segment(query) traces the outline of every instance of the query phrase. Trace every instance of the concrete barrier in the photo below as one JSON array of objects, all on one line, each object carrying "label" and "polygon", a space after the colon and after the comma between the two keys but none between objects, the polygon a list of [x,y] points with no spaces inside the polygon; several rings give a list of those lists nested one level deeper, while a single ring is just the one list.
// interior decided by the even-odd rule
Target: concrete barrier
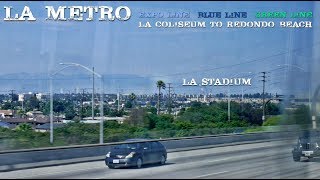
[{"label": "concrete barrier", "polygon": [[[4,167],[5,165],[7,170],[14,169],[14,166],[18,164],[37,163],[48,161],[52,161],[72,159],[88,157],[94,157],[103,156],[110,150],[112,146],[123,143],[122,141],[117,143],[110,143],[89,145],[67,146],[63,147],[43,148],[21,150],[1,151],[0,154],[0,166]],[[205,146],[222,144],[238,142],[245,142],[261,140],[275,139],[279,138],[292,137],[297,135],[297,132],[291,132],[270,132],[258,133],[236,134],[220,135],[198,136],[192,137],[178,138],[160,139],[161,143],[167,148],[167,150]],[[0,168],[0,171],[5,171],[2,169]],[[150,141],[155,141],[153,140],[147,140]]]}]

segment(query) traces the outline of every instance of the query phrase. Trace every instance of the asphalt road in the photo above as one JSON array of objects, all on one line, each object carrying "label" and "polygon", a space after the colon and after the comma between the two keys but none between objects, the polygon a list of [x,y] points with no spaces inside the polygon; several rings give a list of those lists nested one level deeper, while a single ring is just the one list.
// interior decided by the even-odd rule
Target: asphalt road
[{"label": "asphalt road", "polygon": [[293,162],[291,151],[294,141],[281,141],[239,145],[187,151],[179,152],[169,153],[166,165],[147,165],[140,169],[132,168],[108,169],[104,161],[100,161],[57,166],[13,171],[0,173],[0,178],[28,178],[32,179],[45,178],[75,178],[79,179],[84,178],[98,179],[103,178],[109,178],[113,179],[122,178],[130,179],[139,178],[189,178],[253,178],[257,179],[270,178],[294,178],[298,179],[305,178],[320,178],[320,159],[316,158],[309,160],[304,159],[300,162]]}]

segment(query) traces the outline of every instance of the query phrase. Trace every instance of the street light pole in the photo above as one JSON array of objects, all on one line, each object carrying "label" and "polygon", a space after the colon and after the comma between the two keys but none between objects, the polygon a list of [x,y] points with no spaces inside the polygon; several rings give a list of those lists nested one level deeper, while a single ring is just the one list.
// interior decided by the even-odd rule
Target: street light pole
[{"label": "street light pole", "polygon": [[[91,71],[91,69],[87,67],[77,63],[60,63],[60,65],[70,65],[66,67],[75,66],[83,68],[88,71],[92,73],[93,77],[93,82],[92,101],[92,120],[94,120],[94,75],[99,76],[97,77],[101,78],[101,84],[103,87],[103,82],[102,77],[101,75],[95,72],[94,71],[94,66]],[[100,144],[104,143],[103,142],[103,100],[101,97],[102,105],[100,103],[100,111],[101,109],[100,115],[102,115],[101,117],[100,126]],[[103,92],[103,88],[102,87],[101,92]]]},{"label": "street light pole", "polygon": [[50,142],[52,145],[53,141],[53,97],[52,82],[52,78],[50,75]]},{"label": "street light pole", "polygon": [[52,83],[54,75],[55,75],[61,71],[73,65],[69,65],[67,66],[66,66],[51,74],[49,74],[49,78],[50,94],[50,142],[52,145],[53,141],[53,87]]},{"label": "street light pole", "polygon": [[100,100],[100,119],[101,117],[100,122],[100,144],[103,144],[103,122],[104,112],[103,105],[104,101],[103,99],[104,95],[103,90],[104,89],[103,82],[103,77],[99,78],[101,79],[101,83],[100,87],[101,85]]}]

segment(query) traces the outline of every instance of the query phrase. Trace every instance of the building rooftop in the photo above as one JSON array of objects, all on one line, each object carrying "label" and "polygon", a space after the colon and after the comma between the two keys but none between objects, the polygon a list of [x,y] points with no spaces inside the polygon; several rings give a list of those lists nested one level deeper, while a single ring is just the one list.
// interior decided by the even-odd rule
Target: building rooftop
[{"label": "building rooftop", "polygon": [[9,123],[3,122],[0,121],[0,127],[9,128],[11,128],[11,125]]},{"label": "building rooftop", "polygon": [[25,118],[3,118],[5,119],[0,119],[0,121],[10,123],[23,123],[34,122]]},{"label": "building rooftop", "polygon": [[[35,129],[42,130],[50,130],[50,123],[44,123],[46,124],[39,125],[35,127]],[[58,124],[54,123],[53,126],[53,128],[57,128],[62,127],[66,124]]]}]

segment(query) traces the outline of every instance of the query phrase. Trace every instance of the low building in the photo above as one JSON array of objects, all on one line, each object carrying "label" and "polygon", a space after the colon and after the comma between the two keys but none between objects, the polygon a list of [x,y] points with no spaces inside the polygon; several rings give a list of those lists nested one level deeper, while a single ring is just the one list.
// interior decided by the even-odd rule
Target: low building
[{"label": "low building", "polygon": [[30,92],[31,93],[25,94],[18,94],[18,101],[22,102],[20,101],[26,101],[31,99],[34,95],[34,94]]},{"label": "low building", "polygon": [[1,122],[4,122],[9,124],[13,126],[16,126],[22,123],[27,123],[31,125],[35,124],[32,122],[34,121],[24,118],[3,118],[5,119],[0,119]]},{"label": "low building", "polygon": [[[123,117],[103,117],[103,120],[106,121],[116,121],[120,124],[122,124],[127,117],[127,116]],[[92,117],[87,117],[82,119],[84,120],[80,122],[89,123],[100,123],[101,117],[94,117],[94,120],[92,120]]]},{"label": "low building", "polygon": [[[33,119],[35,125],[50,123],[50,117],[46,116],[38,116],[34,118]],[[57,117],[53,117],[53,122],[56,123],[62,123],[62,118]]]},{"label": "low building", "polygon": [[[50,123],[47,123],[43,124],[35,126],[35,131],[38,132],[49,132],[50,130]],[[62,127],[66,124],[60,124],[54,123],[53,125],[53,129],[61,127]]]},{"label": "low building", "polygon": [[[12,126],[18,126],[20,124],[25,123],[29,124],[33,127],[37,127],[36,126],[48,123],[50,123],[50,118],[48,116],[42,117],[38,117],[40,116],[33,118],[6,118],[0,119],[1,122],[3,122],[7,123]],[[57,123],[62,124],[62,119],[57,117],[54,117],[53,120],[53,122]]]},{"label": "low building", "polygon": [[12,110],[0,110],[0,118],[8,118],[13,117],[13,113]]},{"label": "low building", "polygon": [[0,127],[5,128],[10,128],[10,129],[15,127],[15,126],[8,124],[10,123],[0,121]]},{"label": "low building", "polygon": [[43,113],[43,112],[35,110],[31,111],[30,111],[26,113],[27,116],[32,118],[40,116],[44,116]]}]

